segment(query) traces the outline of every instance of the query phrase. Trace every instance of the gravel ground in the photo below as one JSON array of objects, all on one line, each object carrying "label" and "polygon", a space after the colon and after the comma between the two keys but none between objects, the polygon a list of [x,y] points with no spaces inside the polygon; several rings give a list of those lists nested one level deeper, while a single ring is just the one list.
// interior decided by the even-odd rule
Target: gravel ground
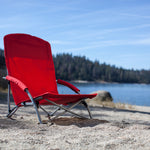
[{"label": "gravel ground", "polygon": [[[49,122],[47,117],[42,112],[42,119],[46,121],[46,124],[39,124],[35,113],[33,107],[24,108],[20,108],[14,116],[10,119],[6,118],[7,110],[7,105],[1,101],[0,108],[0,150],[36,150],[93,150],[150,150],[150,107],[146,107],[134,106],[134,110],[122,110],[100,107],[91,107],[92,113],[94,119],[84,119],[76,118],[68,114],[59,118],[55,120],[53,125]],[[79,108],[74,110],[81,114],[88,114],[84,109]],[[54,108],[48,106],[48,109],[52,110]]]}]

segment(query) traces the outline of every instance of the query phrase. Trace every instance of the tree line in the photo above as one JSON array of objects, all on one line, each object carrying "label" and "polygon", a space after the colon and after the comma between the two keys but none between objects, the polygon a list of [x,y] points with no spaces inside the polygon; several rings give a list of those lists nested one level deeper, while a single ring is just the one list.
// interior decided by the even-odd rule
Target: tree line
[{"label": "tree line", "polygon": [[7,82],[3,79],[1,78],[5,76],[6,76],[6,68],[5,63],[4,52],[1,48],[0,50],[0,88],[4,88],[3,89],[7,88]]},{"label": "tree line", "polygon": [[105,63],[101,63],[98,61],[94,61],[94,62],[88,59],[84,56],[73,56],[70,54],[58,54],[55,56],[53,56],[54,64],[55,64],[56,76],[58,78],[70,81],[71,80],[78,80],[97,81],[115,82],[124,83],[150,83],[150,70],[139,70],[127,69],[119,68],[113,65],[109,65]]},{"label": "tree line", "polygon": [[[62,53],[64,54],[58,54],[55,56],[53,56],[53,61],[54,61],[56,77],[57,79],[61,79],[69,81],[78,80],[84,80],[97,82],[98,81],[114,82],[123,83],[144,83],[149,84],[150,82],[150,70],[139,70],[129,69],[119,68],[113,65],[110,65],[105,63],[101,63],[98,61],[92,61],[88,59],[84,56],[73,56],[72,54],[68,54]],[[3,88],[7,88],[7,86],[6,81],[1,78],[6,75],[6,69],[4,56],[4,52],[1,48],[0,51],[0,87]]]}]

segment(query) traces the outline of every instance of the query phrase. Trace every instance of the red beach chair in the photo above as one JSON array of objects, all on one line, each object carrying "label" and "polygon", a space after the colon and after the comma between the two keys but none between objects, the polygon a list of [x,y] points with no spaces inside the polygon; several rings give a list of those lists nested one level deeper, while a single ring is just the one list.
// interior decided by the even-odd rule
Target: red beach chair
[{"label": "red beach chair", "polygon": [[[27,106],[31,105],[34,106],[39,122],[42,123],[41,116],[40,118],[39,108],[41,108],[52,120],[65,113],[68,112],[80,117],[85,117],[72,111],[71,109],[77,105],[81,103],[86,107],[89,114],[90,118],[92,118],[89,108],[86,102],[85,103],[85,98],[93,98],[98,94],[79,94],[80,90],[71,84],[67,82],[60,79],[56,80],[55,73],[50,44],[46,41],[37,37],[26,34],[9,34],[4,37],[4,46],[5,58],[8,74],[4,79],[8,80],[8,113],[7,117],[11,117],[18,109],[23,106]],[[59,94],[57,88],[57,83],[62,84],[70,88],[78,94]],[[43,105],[54,105],[58,108],[54,112],[50,113],[46,111],[43,107]],[[10,101],[10,90],[12,90],[12,93],[15,104],[15,108],[11,108]],[[57,110],[63,110],[63,112],[58,113]],[[57,115],[53,115],[57,112]]]}]

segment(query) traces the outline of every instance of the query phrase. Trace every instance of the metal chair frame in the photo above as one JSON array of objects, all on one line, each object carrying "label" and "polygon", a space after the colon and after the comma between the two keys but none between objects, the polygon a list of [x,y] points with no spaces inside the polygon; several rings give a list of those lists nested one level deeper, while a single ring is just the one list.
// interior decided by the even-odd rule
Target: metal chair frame
[{"label": "metal chair frame", "polygon": [[[54,111],[50,113],[44,109],[41,105],[38,104],[38,100],[43,99],[43,97],[41,96],[37,97],[34,99],[30,93],[28,89],[25,89],[25,91],[29,98],[31,102],[24,102],[20,104],[25,107],[29,106],[33,106],[34,107],[40,124],[42,124],[43,123],[38,109],[39,108],[45,112],[50,120],[52,123],[52,121],[60,116],[64,115],[67,112],[72,114],[78,117],[83,118],[88,118],[82,115],[80,115],[72,111],[71,110],[71,109],[80,104],[83,104],[87,110],[89,115],[89,118],[92,119],[92,115],[88,105],[87,104],[85,100],[86,99],[81,99],[81,100],[75,103],[74,103],[68,107],[68,108],[62,105],[60,105],[48,99],[44,99],[49,102],[53,105],[57,107]],[[8,81],[8,93],[7,98],[8,112],[7,117],[10,118],[11,118],[14,113],[15,115],[15,113],[19,108],[20,107],[16,105],[15,107],[11,108],[10,99],[10,93],[11,89],[10,85],[10,81]],[[65,111],[61,112],[54,116],[54,114],[60,110],[64,110]],[[5,77],[2,78],[5,79]],[[80,94],[79,92],[78,94]]]}]

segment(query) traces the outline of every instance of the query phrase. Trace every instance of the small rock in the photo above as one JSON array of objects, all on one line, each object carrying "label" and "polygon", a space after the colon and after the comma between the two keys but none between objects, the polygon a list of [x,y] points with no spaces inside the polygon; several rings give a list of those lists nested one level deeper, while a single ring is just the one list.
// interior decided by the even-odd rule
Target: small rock
[{"label": "small rock", "polygon": [[92,93],[97,93],[97,96],[93,98],[93,100],[104,101],[113,101],[113,99],[110,93],[111,92],[105,91],[97,91]]},{"label": "small rock", "polygon": [[100,103],[101,105],[101,102],[112,102],[113,100],[112,96],[111,96],[110,92],[106,91],[99,91],[101,90],[94,92],[92,93],[97,93],[97,96],[91,99],[88,99],[86,100],[88,104],[95,104],[93,103],[98,104]]}]

